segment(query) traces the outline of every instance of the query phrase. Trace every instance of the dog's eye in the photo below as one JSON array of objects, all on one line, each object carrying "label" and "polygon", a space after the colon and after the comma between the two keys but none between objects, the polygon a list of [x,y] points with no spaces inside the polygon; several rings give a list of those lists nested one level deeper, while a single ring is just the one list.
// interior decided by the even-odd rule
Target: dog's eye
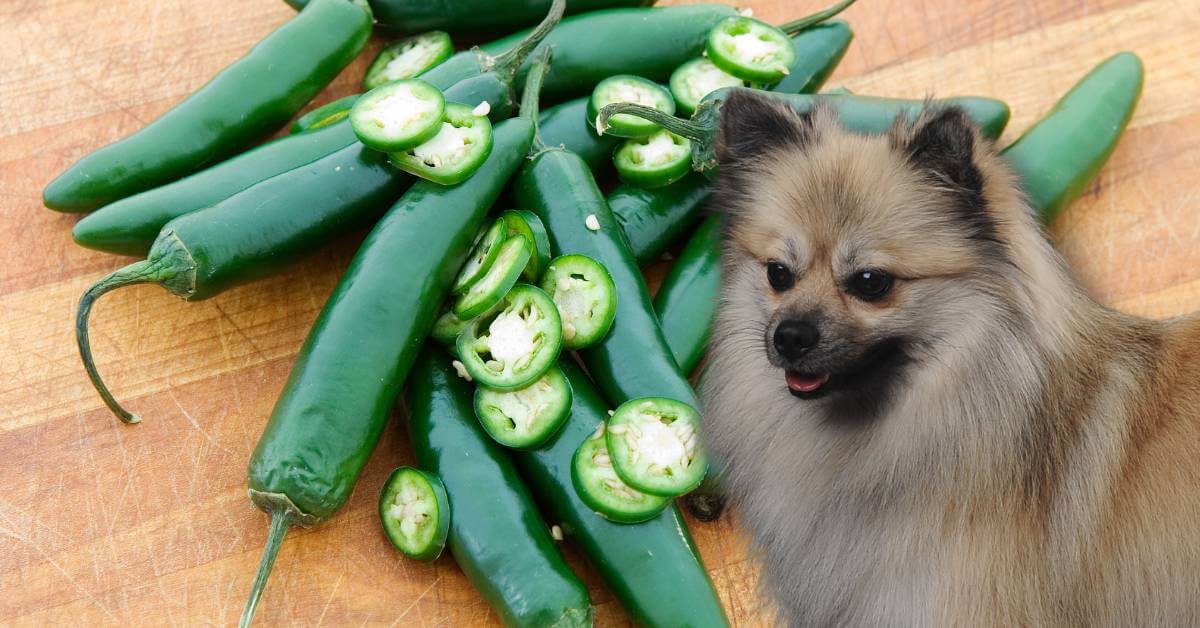
[{"label": "dog's eye", "polygon": [[858,298],[865,301],[874,301],[884,296],[892,289],[894,282],[894,278],[885,272],[877,270],[863,270],[855,273],[849,278],[848,285],[849,290]]},{"label": "dog's eye", "polygon": [[795,278],[792,272],[784,265],[776,261],[772,260],[767,263],[767,273],[769,282],[772,288],[778,292],[782,292],[791,288],[794,284]]}]

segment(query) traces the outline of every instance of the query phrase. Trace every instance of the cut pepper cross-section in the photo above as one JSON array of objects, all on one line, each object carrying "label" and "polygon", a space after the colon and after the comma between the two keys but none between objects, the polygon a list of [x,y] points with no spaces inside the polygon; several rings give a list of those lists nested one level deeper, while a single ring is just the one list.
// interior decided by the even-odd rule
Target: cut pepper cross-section
[{"label": "cut pepper cross-section", "polygon": [[438,135],[447,106],[443,94],[435,87],[417,78],[387,83],[365,94],[356,101],[350,111],[350,122],[357,137],[365,146],[382,151],[400,151],[416,147]]},{"label": "cut pepper cross-section", "polygon": [[479,113],[467,106],[457,103],[446,103],[444,118],[436,135],[424,143],[400,152],[392,152],[389,157],[394,166],[413,175],[444,185],[454,185],[467,179],[481,166],[491,152],[492,144],[492,127],[482,106]]},{"label": "cut pepper cross-section", "polygon": [[527,387],[512,391],[500,391],[481,386],[477,388],[474,401],[476,414],[481,424],[491,437],[504,446],[523,449],[538,447],[556,433],[569,416],[572,403],[571,388],[561,370],[554,365],[542,377]]},{"label": "cut pepper cross-section", "polygon": [[432,31],[402,39],[386,47],[378,54],[366,73],[363,82],[363,88],[368,91],[392,81],[413,78],[445,60],[455,52],[449,35],[441,31]]},{"label": "cut pepper cross-section", "polygon": [[692,145],[690,141],[665,130],[659,130],[647,137],[626,140],[614,154],[614,163],[621,182],[645,188],[654,188],[668,185],[686,176],[691,170]]},{"label": "cut pepper cross-section", "polygon": [[453,313],[461,319],[466,320],[482,314],[497,304],[515,285],[526,267],[531,256],[533,244],[523,236],[514,235],[503,242],[495,259],[482,277],[463,294],[454,305]]},{"label": "cut pepper cross-section", "polygon": [[[643,78],[631,75],[617,75],[604,80],[596,86],[588,103],[588,118],[591,125],[595,125],[599,111],[609,104],[618,103],[633,103],[653,108],[670,115],[675,113],[675,103],[670,91],[658,84]],[[643,137],[652,133],[658,128],[656,124],[633,116],[620,115],[609,118],[606,129],[597,129],[598,133],[628,138]]]},{"label": "cut pepper cross-section", "polygon": [[608,271],[598,261],[583,255],[573,254],[561,256],[552,261],[543,278],[542,287],[555,303],[562,322],[563,345],[569,349],[582,349],[597,343],[607,334],[615,319],[617,294],[615,284]]},{"label": "cut pepper cross-section", "polygon": [[434,561],[441,553],[445,545],[450,523],[450,509],[445,489],[437,476],[409,467],[401,467],[394,470],[385,483],[379,500],[379,514],[386,536],[395,547],[407,556],[424,561]]},{"label": "cut pepper cross-section", "polygon": [[670,496],[681,495],[696,487],[704,477],[707,470],[707,457],[699,441],[699,414],[689,405],[667,398],[642,398],[631,400],[621,405],[609,422],[606,439],[616,472],[629,485],[641,491],[655,495]]},{"label": "cut pepper cross-section", "polygon": [[601,423],[596,432],[582,443],[572,459],[572,480],[579,498],[600,516],[618,523],[636,523],[648,520],[663,510],[671,500],[667,497],[652,495],[636,490],[624,482],[616,473],[605,441],[605,425]]},{"label": "cut pepper cross-section", "polygon": [[497,307],[486,315],[475,318],[459,336],[456,345],[460,359],[473,379],[481,385],[500,390],[515,390],[530,385],[544,374],[556,361],[562,346],[561,320],[553,301],[540,289],[527,285],[516,285],[500,302]]},{"label": "cut pepper cross-section", "polygon": [[777,27],[746,16],[728,17],[710,31],[707,47],[708,56],[714,65],[737,78],[758,83],[769,84],[777,82],[786,76],[796,59],[795,49],[788,35]]}]

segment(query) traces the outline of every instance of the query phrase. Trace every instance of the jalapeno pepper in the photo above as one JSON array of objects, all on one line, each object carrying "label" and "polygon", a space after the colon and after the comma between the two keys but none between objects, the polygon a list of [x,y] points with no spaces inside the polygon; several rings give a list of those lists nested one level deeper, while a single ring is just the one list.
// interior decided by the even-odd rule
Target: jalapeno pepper
[{"label": "jalapeno pepper", "polygon": [[388,159],[392,165],[415,176],[444,185],[455,185],[469,178],[486,159],[492,148],[492,128],[485,111],[479,111],[457,103],[446,104],[445,115],[436,134],[429,140],[415,147],[390,154]]},{"label": "jalapeno pepper", "polygon": [[671,184],[687,175],[691,170],[691,145],[689,140],[664,130],[659,130],[646,137],[627,140],[617,150],[614,155],[614,163],[618,176],[622,182],[647,188],[662,187]]},{"label": "jalapeno pepper", "polygon": [[790,69],[797,59],[797,52],[789,41],[788,36],[833,17],[853,4],[855,0],[843,0],[834,5],[814,14],[777,27],[747,16],[735,16],[727,18],[714,27],[710,32],[706,44],[707,56],[714,65],[737,78],[754,83],[769,85],[780,81],[790,73]]},{"label": "jalapeno pepper", "polygon": [[[597,127],[607,132],[608,120],[613,116],[621,114],[640,116],[692,141],[693,151],[693,169],[710,175],[717,168],[714,147],[721,107],[732,90],[722,89],[707,95],[690,120],[679,119],[652,108],[630,103],[620,103],[609,105],[600,112]],[[824,95],[786,94],[758,91],[758,93],[778,99],[799,111],[807,110],[819,102],[828,104],[837,111],[841,124],[851,131],[866,133],[884,133],[892,125],[899,114],[913,116],[932,102],[925,100],[906,100],[850,95]],[[974,97],[961,97],[932,101],[936,105],[955,105],[963,108],[990,138],[998,136],[1008,121],[1010,112],[1006,104],[994,99]]]},{"label": "jalapeno pepper", "polygon": [[572,403],[571,389],[562,372],[557,366],[552,366],[542,377],[527,387],[511,391],[503,391],[480,386],[476,390],[474,398],[475,413],[486,432],[497,442],[506,447],[520,449],[536,448],[553,436],[568,418]]},{"label": "jalapeno pepper", "polygon": [[639,265],[644,266],[656,260],[699,219],[699,209],[708,197],[708,181],[702,174],[692,172],[673,184],[655,189],[647,189],[632,185],[620,185],[607,196],[607,201],[629,242],[630,247]]},{"label": "jalapeno pepper", "polygon": [[[544,55],[529,76],[520,118],[501,123],[496,129],[494,150],[484,166],[464,184],[448,187],[426,182],[415,183],[372,230],[321,312],[301,350],[249,464],[250,499],[271,516],[271,530],[255,582],[242,617],[243,626],[251,620],[288,527],[293,524],[313,525],[330,517],[345,503],[383,428],[390,407],[396,397],[441,304],[487,212],[527,154],[536,123],[538,90],[548,55]],[[453,487],[446,483],[457,518],[462,514],[454,504]]]},{"label": "jalapeno pepper", "polygon": [[390,82],[376,88],[357,99],[349,114],[350,122],[360,142],[373,149],[387,152],[408,150],[425,143],[439,133],[447,106],[443,94],[435,87],[419,79],[405,79]]},{"label": "jalapeno pepper", "polygon": [[521,481],[506,451],[483,432],[473,410],[471,385],[456,376],[448,357],[431,347],[422,352],[413,369],[408,395],[409,434],[419,467],[439,474],[446,488],[454,520],[449,535],[449,547],[456,562],[506,626],[590,626],[593,612],[586,587],[572,572],[563,559],[527,488]]},{"label": "jalapeno pepper", "polygon": [[321,129],[330,126],[347,118],[353,105],[360,95],[355,94],[335,100],[317,108],[299,117],[293,124],[289,132],[293,135]]},{"label": "jalapeno pepper", "polygon": [[689,492],[703,480],[708,469],[708,459],[699,439],[699,413],[691,406],[671,399],[655,398],[641,398],[627,401],[618,407],[608,423],[605,436],[613,467],[620,478],[632,488],[652,495],[677,496]]},{"label": "jalapeno pepper", "polygon": [[441,480],[435,475],[409,467],[399,467],[392,472],[383,485],[378,508],[381,524],[388,539],[397,550],[414,559],[428,562],[438,559],[444,548],[451,523],[451,512],[445,488]]},{"label": "jalapeno pepper", "polygon": [[612,327],[617,309],[617,292],[612,277],[604,267],[594,259],[578,254],[562,255],[551,262],[542,283],[543,289],[553,300],[559,312],[562,324],[563,346],[569,349],[581,349],[589,347],[601,341]]},{"label": "jalapeno pepper", "polygon": [[[78,244],[90,248],[131,255],[145,255],[164,224],[177,217],[218,203],[260,182],[303,166],[357,142],[350,124],[343,120],[321,130],[274,141],[178,181],[114,203],[86,217],[74,226],[73,235]],[[513,103],[512,84],[518,68],[561,16],[552,11],[541,25],[501,56],[494,57],[474,51],[461,52],[423,74],[422,79],[443,90],[449,100],[469,104],[490,103],[492,119],[501,120],[511,115]]]},{"label": "jalapeno pepper", "polygon": [[536,215],[531,212],[523,210],[506,210],[500,215],[505,224],[507,236],[520,235],[526,238],[530,242],[532,254],[522,275],[527,281],[536,282],[541,278],[543,272],[550,260],[550,248],[549,237],[544,226]]},{"label": "jalapeno pepper", "polygon": [[362,0],[315,0],[313,5],[266,37],[248,53],[178,105],[132,135],[87,155],[50,183],[43,192],[45,206],[59,211],[86,212],[117,200],[175,180],[238,151],[287,121],[357,56],[369,39],[372,22],[370,12]]},{"label": "jalapeno pepper", "polygon": [[590,97],[581,97],[552,107],[543,113],[539,122],[539,134],[547,146],[564,148],[578,154],[594,172],[599,173],[611,167],[613,151],[619,140],[613,136],[599,136],[588,122],[586,112]]},{"label": "jalapeno pepper", "polygon": [[[602,108],[612,103],[625,102],[635,103],[656,109],[668,115],[674,114],[675,102],[670,92],[660,85],[640,77],[626,74],[609,77],[597,84],[590,99],[587,114],[589,120],[594,121]],[[657,125],[638,117],[616,115],[609,119],[606,134],[626,138],[634,138],[645,137],[657,130]]]},{"label": "jalapeno pepper", "polygon": [[598,515],[617,523],[639,523],[653,518],[664,510],[670,503],[670,498],[641,492],[625,483],[616,473],[605,438],[605,424],[601,423],[594,435],[582,442],[572,461],[572,479],[579,498]]},{"label": "jalapeno pepper", "polygon": [[500,390],[515,390],[530,385],[544,374],[557,360],[562,344],[562,324],[554,302],[540,289],[527,285],[517,285],[505,295],[496,309],[471,321],[458,337],[456,343],[457,354],[471,377],[481,385]]},{"label": "jalapeno pepper", "polygon": [[668,503],[665,510],[648,521],[632,525],[612,522],[597,515],[578,495],[572,482],[572,459],[577,449],[607,418],[608,406],[587,376],[569,360],[560,360],[560,366],[573,391],[572,410],[566,424],[547,442],[532,450],[510,452],[528,487],[539,499],[551,521],[558,523],[568,539],[579,546],[636,624],[646,626],[724,626],[728,624],[715,591],[679,511]]},{"label": "jalapeno pepper", "polygon": [[721,88],[746,86],[746,81],[730,74],[715,65],[705,57],[699,57],[682,65],[673,72],[669,80],[669,87],[677,105],[678,111],[685,115],[691,115],[704,96]]},{"label": "jalapeno pepper", "polygon": [[385,47],[378,53],[365,74],[363,81],[363,90],[369,91],[386,83],[416,77],[445,60],[454,54],[454,47],[449,35],[441,31],[431,31],[401,39]]},{"label": "jalapeno pepper", "polygon": [[455,295],[464,293],[484,276],[499,253],[500,246],[504,241],[506,228],[504,222],[500,220],[492,221],[488,228],[479,235],[466,262],[456,278],[451,290]]},{"label": "jalapeno pepper", "polygon": [[532,244],[522,236],[512,236],[502,243],[495,259],[481,278],[476,282],[458,299],[453,308],[453,313],[458,317],[465,320],[478,316],[496,306],[515,285],[526,267],[531,255]]},{"label": "jalapeno pepper", "polygon": [[1082,194],[1111,154],[1130,119],[1141,95],[1144,71],[1140,59],[1132,53],[1125,52],[1115,55],[1094,68],[1063,96],[1043,119],[1024,133],[1003,152],[1020,176],[1022,185],[1031,204],[1039,210],[1045,222],[1053,220],[1066,205]]},{"label": "jalapeno pepper", "polygon": [[[379,25],[404,32],[438,29],[448,30],[457,33],[494,33],[510,31],[533,24],[545,13],[550,4],[549,0],[455,0],[451,2],[444,0],[372,0]],[[651,5],[651,0],[568,0],[567,13],[582,13],[613,7]],[[308,4],[310,0],[284,0],[298,10]]]}]

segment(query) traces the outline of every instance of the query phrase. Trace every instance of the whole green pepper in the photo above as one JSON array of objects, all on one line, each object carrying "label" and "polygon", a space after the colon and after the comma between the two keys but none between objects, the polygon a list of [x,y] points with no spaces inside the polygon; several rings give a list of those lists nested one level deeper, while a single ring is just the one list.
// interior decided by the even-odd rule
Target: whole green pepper
[{"label": "whole green pepper", "polygon": [[560,364],[572,387],[574,398],[570,417],[557,434],[536,450],[510,452],[523,478],[545,508],[549,517],[561,526],[565,536],[579,545],[611,590],[638,625],[707,627],[729,625],[720,602],[678,509],[672,505],[649,521],[636,524],[615,523],[598,516],[580,500],[572,483],[571,472],[572,457],[579,446],[606,419],[608,406],[588,378],[572,363],[564,359]]},{"label": "whole green pepper", "polygon": [[[659,314],[664,335],[676,361],[684,373],[690,373],[702,359],[710,334],[711,324],[714,319],[721,279],[719,263],[721,234],[719,216],[714,215],[704,220],[681,251],[678,260],[664,278],[654,302],[655,309]],[[703,294],[708,298],[697,298]]]},{"label": "whole green pepper", "polygon": [[289,525],[313,525],[330,517],[349,499],[355,482],[379,438],[391,407],[488,211],[528,153],[536,124],[539,85],[547,62],[544,55],[529,74],[519,117],[495,126],[493,151],[483,166],[467,181],[449,188],[425,181],[415,183],[372,230],[327,302],[304,343],[248,467],[251,501],[271,516],[271,532],[241,623],[249,624]]},{"label": "whole green pepper", "polygon": [[474,387],[458,377],[450,364],[452,358],[430,344],[414,364],[408,393],[409,433],[418,467],[438,475],[445,486],[453,518],[448,541],[452,556],[475,587],[507,626],[590,626],[593,612],[587,589],[566,564],[532,498],[503,447],[494,442],[481,428],[473,406]]},{"label": "whole green pepper", "polygon": [[[103,400],[118,417],[127,422],[138,422],[138,418],[123,408],[105,387],[92,360],[87,323],[93,303],[104,293],[123,286],[142,283],[157,283],[187,301],[206,299],[233,286],[272,274],[340,235],[376,220],[413,180],[387,163],[387,156],[354,141],[334,153],[271,178],[208,207],[175,218],[163,226],[144,260],[124,267],[97,282],[81,298],[76,321],[77,340],[85,369]],[[483,95],[469,87],[473,79],[457,85],[446,93],[474,99]],[[349,125],[342,125],[315,133],[349,131]],[[100,217],[109,207],[89,217]],[[483,82],[499,88],[503,83]]]},{"label": "whole green pepper", "polygon": [[[380,25],[403,32],[417,32],[427,30],[445,30],[457,33],[493,33],[511,31],[536,22],[548,9],[551,0],[455,0],[451,3],[444,0],[372,0],[371,4]],[[587,12],[605,8],[627,6],[641,6],[652,4],[652,0],[567,0],[567,14]],[[309,0],[284,0],[298,10],[309,4]]]},{"label": "whole green pepper", "polygon": [[[300,167],[356,143],[357,139],[348,121],[343,120],[321,130],[281,138],[180,180],[105,206],[77,223],[72,231],[76,243],[89,248],[128,255],[145,255],[162,227],[172,219],[218,203],[265,180]],[[472,104],[488,101],[491,106],[490,118],[497,121],[509,117],[513,110],[513,83],[518,69],[561,16],[552,12],[526,39],[500,56],[492,57],[475,50],[460,52],[421,75],[421,79],[443,90],[450,101]]]},{"label": "whole green pepper", "polygon": [[1144,71],[1141,60],[1134,53],[1122,52],[1111,57],[1094,68],[1060,99],[1041,121],[1023,134],[1003,152],[1021,178],[1021,184],[1032,206],[1036,207],[1046,222],[1053,220],[1066,205],[1082,194],[1111,154],[1131,118],[1142,91]]},{"label": "whole green pepper", "polygon": [[46,187],[43,194],[45,206],[59,211],[86,212],[122,198],[175,180],[240,150],[286,122],[358,55],[370,37],[372,22],[370,11],[363,0],[315,0],[310,7],[262,40],[246,56],[229,66],[188,98],[129,137],[95,151],[74,164]]},{"label": "whole green pepper", "polygon": [[544,111],[539,120],[539,134],[546,146],[566,148],[580,156],[594,173],[611,170],[612,166],[612,153],[619,140],[611,136],[599,136],[588,124],[585,116],[588,105],[588,97],[582,97],[559,104]]}]

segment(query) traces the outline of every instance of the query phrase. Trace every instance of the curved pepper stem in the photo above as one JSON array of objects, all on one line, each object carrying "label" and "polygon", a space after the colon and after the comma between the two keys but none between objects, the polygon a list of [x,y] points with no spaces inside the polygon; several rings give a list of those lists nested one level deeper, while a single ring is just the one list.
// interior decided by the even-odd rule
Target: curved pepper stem
[{"label": "curved pepper stem", "polygon": [[670,132],[695,142],[708,142],[711,138],[711,132],[695,122],[676,117],[654,108],[639,104],[622,102],[607,105],[601,109],[596,122],[596,132],[602,136],[609,127],[608,121],[615,115],[624,114],[631,115],[655,123]]},{"label": "curved pepper stem", "polygon": [[855,3],[857,0],[841,0],[841,1],[816,13],[779,25],[778,28],[790,36],[795,35],[805,29],[825,21],[837,15]]},{"label": "curved pepper stem", "polygon": [[292,517],[289,510],[270,511],[270,525],[265,547],[250,595],[239,620],[239,628],[245,628],[251,625],[259,601],[263,593],[276,559],[279,550],[288,530],[292,524]]},{"label": "curved pepper stem", "polygon": [[554,0],[545,18],[524,38],[512,48],[494,57],[489,57],[482,70],[491,70],[501,75],[515,76],[527,58],[543,41],[548,34],[556,27],[563,17],[566,6],[566,0]]},{"label": "curved pepper stem", "polygon": [[90,345],[88,326],[89,316],[94,303],[100,296],[114,289],[131,285],[147,283],[158,283],[164,280],[162,264],[146,260],[142,260],[120,269],[103,278],[91,286],[81,297],[76,316],[75,330],[78,348],[89,379],[109,409],[126,423],[132,424],[140,422],[140,418],[122,407],[113,396],[100,376],[94,362]]},{"label": "curved pepper stem", "polygon": [[534,154],[545,150],[545,146],[540,135],[539,119],[540,99],[540,93],[545,76],[549,69],[553,51],[553,47],[546,47],[540,51],[533,61],[523,88],[519,113],[519,117],[529,120],[534,124],[534,135],[532,150]]}]

